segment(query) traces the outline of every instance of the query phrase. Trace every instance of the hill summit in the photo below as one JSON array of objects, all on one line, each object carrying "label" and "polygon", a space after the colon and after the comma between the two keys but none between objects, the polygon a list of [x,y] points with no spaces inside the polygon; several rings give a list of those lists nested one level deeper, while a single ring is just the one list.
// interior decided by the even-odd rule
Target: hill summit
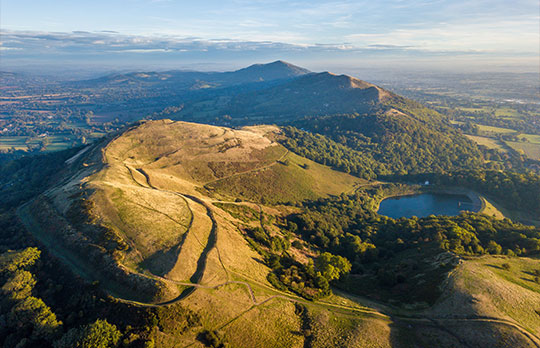
[{"label": "hill summit", "polygon": [[265,64],[255,64],[245,68],[228,73],[230,77],[233,76],[240,81],[247,82],[251,81],[255,82],[260,81],[265,81],[289,79],[310,73],[310,71],[308,70],[280,60]]}]

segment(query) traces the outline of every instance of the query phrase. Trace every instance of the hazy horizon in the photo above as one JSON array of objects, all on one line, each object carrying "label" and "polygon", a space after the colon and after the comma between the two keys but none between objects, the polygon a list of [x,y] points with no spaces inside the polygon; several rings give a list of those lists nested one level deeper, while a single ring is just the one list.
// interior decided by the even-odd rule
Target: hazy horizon
[{"label": "hazy horizon", "polygon": [[283,60],[316,71],[330,70],[340,73],[352,73],[361,69],[379,69],[466,72],[484,71],[539,72],[539,6],[537,1],[523,0],[512,2],[493,0],[471,2],[461,1],[385,1],[374,3],[363,1],[249,1],[207,2],[199,4],[165,0],[97,1],[87,4],[58,1],[34,4],[29,1],[5,0],[1,5],[0,66],[2,70],[53,73],[58,71],[93,72],[182,69],[208,71],[235,70],[252,64]]}]

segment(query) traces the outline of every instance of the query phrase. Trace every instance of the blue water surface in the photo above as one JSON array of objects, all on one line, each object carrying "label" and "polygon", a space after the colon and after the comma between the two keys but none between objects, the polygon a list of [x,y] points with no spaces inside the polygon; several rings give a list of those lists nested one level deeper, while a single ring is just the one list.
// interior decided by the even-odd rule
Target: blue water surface
[{"label": "blue water surface", "polygon": [[380,205],[378,212],[379,214],[394,218],[406,217],[409,218],[413,216],[420,217],[425,217],[431,215],[443,215],[452,216],[459,215],[461,211],[478,211],[479,207],[473,205],[469,197],[465,195],[434,193],[419,194],[406,196],[391,197],[383,200]]}]

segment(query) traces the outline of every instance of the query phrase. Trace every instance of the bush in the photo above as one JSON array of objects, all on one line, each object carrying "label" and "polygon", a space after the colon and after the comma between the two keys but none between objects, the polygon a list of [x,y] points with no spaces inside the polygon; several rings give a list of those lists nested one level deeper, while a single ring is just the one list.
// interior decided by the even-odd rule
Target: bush
[{"label": "bush", "polygon": [[221,335],[218,331],[214,330],[203,330],[198,336],[198,338],[205,346],[215,348],[224,348],[229,347],[227,343],[223,342],[223,339]]}]

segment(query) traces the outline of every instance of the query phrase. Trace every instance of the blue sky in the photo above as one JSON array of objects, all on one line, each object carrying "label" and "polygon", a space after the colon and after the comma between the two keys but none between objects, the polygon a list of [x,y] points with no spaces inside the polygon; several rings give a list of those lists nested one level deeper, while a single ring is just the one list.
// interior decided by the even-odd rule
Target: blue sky
[{"label": "blue sky", "polygon": [[84,63],[114,67],[122,64],[126,67],[191,67],[217,69],[235,68],[249,63],[283,59],[315,69],[327,66],[343,70],[367,65],[388,66],[479,68],[538,70],[540,43],[540,10],[538,0],[439,0],[275,1],[265,0],[205,1],[145,0],[95,0],[91,1],[63,0],[2,0],[0,4],[1,64],[5,66],[16,64],[51,64],[55,62]]}]

